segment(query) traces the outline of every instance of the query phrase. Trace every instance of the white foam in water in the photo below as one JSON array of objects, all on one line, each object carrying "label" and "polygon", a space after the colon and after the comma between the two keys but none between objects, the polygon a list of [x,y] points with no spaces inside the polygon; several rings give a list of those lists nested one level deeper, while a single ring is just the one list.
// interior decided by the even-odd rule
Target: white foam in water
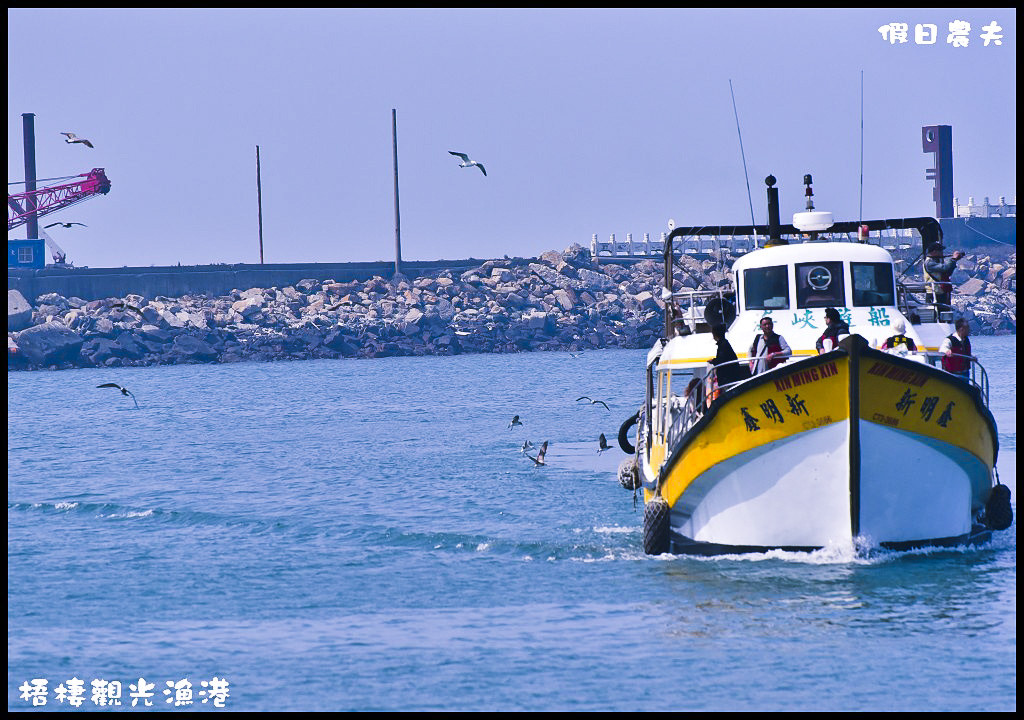
[{"label": "white foam in water", "polygon": [[68,510],[77,507],[79,503],[75,502],[67,503],[69,502],[59,502],[54,505],[54,508],[58,510]]}]

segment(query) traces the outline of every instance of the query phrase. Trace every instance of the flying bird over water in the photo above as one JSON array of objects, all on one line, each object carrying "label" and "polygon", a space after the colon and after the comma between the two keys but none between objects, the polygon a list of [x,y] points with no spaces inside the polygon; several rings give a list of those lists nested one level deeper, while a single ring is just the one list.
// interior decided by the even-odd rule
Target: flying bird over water
[{"label": "flying bird over water", "polygon": [[536,457],[530,455],[524,452],[527,457],[534,461],[535,465],[540,466],[545,465],[545,456],[548,445],[548,441],[545,441],[540,448],[539,452],[537,453]]},{"label": "flying bird over water", "polygon": [[59,134],[66,135],[66,143],[80,143],[85,145],[90,148],[94,147],[92,143],[88,139],[76,137],[78,136],[74,133],[68,132],[63,132]]},{"label": "flying bird over water", "polygon": [[608,406],[604,401],[598,400],[594,400],[586,396],[581,396],[575,401],[586,400],[593,404],[600,404],[604,406],[607,410],[611,410]]},{"label": "flying bird over water", "polygon": [[599,437],[599,446],[598,455],[605,450],[610,449],[605,435],[602,432]]},{"label": "flying bird over water", "polygon": [[519,416],[515,415],[512,419],[508,426],[509,429],[513,427],[513,426],[520,425],[520,427],[523,423],[520,420]]},{"label": "flying bird over water", "polygon": [[521,453],[526,454],[526,451],[531,449],[534,447],[531,441],[526,440],[521,448]]},{"label": "flying bird over water", "polygon": [[138,403],[134,396],[130,391],[123,387],[122,387],[115,383],[107,383],[96,386],[98,388],[114,388],[120,390],[121,394],[126,396],[130,396],[135,403],[135,407],[138,408]]},{"label": "flying bird over water", "polygon": [[462,161],[459,166],[464,168],[477,166],[486,177],[487,174],[483,164],[476,161],[471,160],[467,154],[451,151],[449,153],[462,159]]},{"label": "flying bird over water", "polygon": [[80,225],[84,227],[88,227],[84,223],[74,222],[70,222],[66,223],[62,222],[56,222],[44,226],[44,228],[48,228],[53,227],[59,225],[68,228],[72,227],[74,225]]}]

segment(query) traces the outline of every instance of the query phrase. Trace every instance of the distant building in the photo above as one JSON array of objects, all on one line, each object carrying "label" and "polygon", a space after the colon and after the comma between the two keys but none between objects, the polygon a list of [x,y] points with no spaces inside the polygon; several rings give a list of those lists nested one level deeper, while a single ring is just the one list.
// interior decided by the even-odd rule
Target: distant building
[{"label": "distant building", "polygon": [[9,253],[8,267],[31,268],[44,268],[46,259],[44,239],[16,239],[8,241]]}]

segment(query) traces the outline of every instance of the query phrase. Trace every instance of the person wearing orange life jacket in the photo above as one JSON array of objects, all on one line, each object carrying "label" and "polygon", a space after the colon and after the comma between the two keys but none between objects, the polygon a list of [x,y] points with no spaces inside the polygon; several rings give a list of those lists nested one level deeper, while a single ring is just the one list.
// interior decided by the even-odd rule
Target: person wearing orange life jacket
[{"label": "person wearing orange life jacket", "polygon": [[750,360],[749,364],[750,370],[753,375],[762,373],[773,368],[792,356],[792,350],[784,338],[773,331],[773,319],[767,316],[760,319],[760,326],[763,333],[756,335],[749,352]]},{"label": "person wearing orange life jacket", "polygon": [[954,333],[945,338],[940,348],[942,355],[941,362],[943,369],[950,373],[966,379],[970,378],[971,361],[975,359],[973,355],[969,338],[969,325],[966,319],[960,318],[956,320]]}]

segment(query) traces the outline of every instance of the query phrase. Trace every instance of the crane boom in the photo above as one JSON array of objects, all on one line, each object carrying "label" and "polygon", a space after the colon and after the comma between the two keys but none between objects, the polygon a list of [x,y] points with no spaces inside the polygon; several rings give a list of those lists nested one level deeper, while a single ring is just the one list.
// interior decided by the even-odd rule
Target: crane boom
[{"label": "crane boom", "polygon": [[103,168],[94,168],[88,173],[76,177],[85,179],[59,185],[55,185],[23,193],[9,194],[8,199],[9,212],[8,225],[9,231],[26,223],[33,214],[39,218],[78,203],[95,196],[109,192],[111,184],[105,173]]}]

